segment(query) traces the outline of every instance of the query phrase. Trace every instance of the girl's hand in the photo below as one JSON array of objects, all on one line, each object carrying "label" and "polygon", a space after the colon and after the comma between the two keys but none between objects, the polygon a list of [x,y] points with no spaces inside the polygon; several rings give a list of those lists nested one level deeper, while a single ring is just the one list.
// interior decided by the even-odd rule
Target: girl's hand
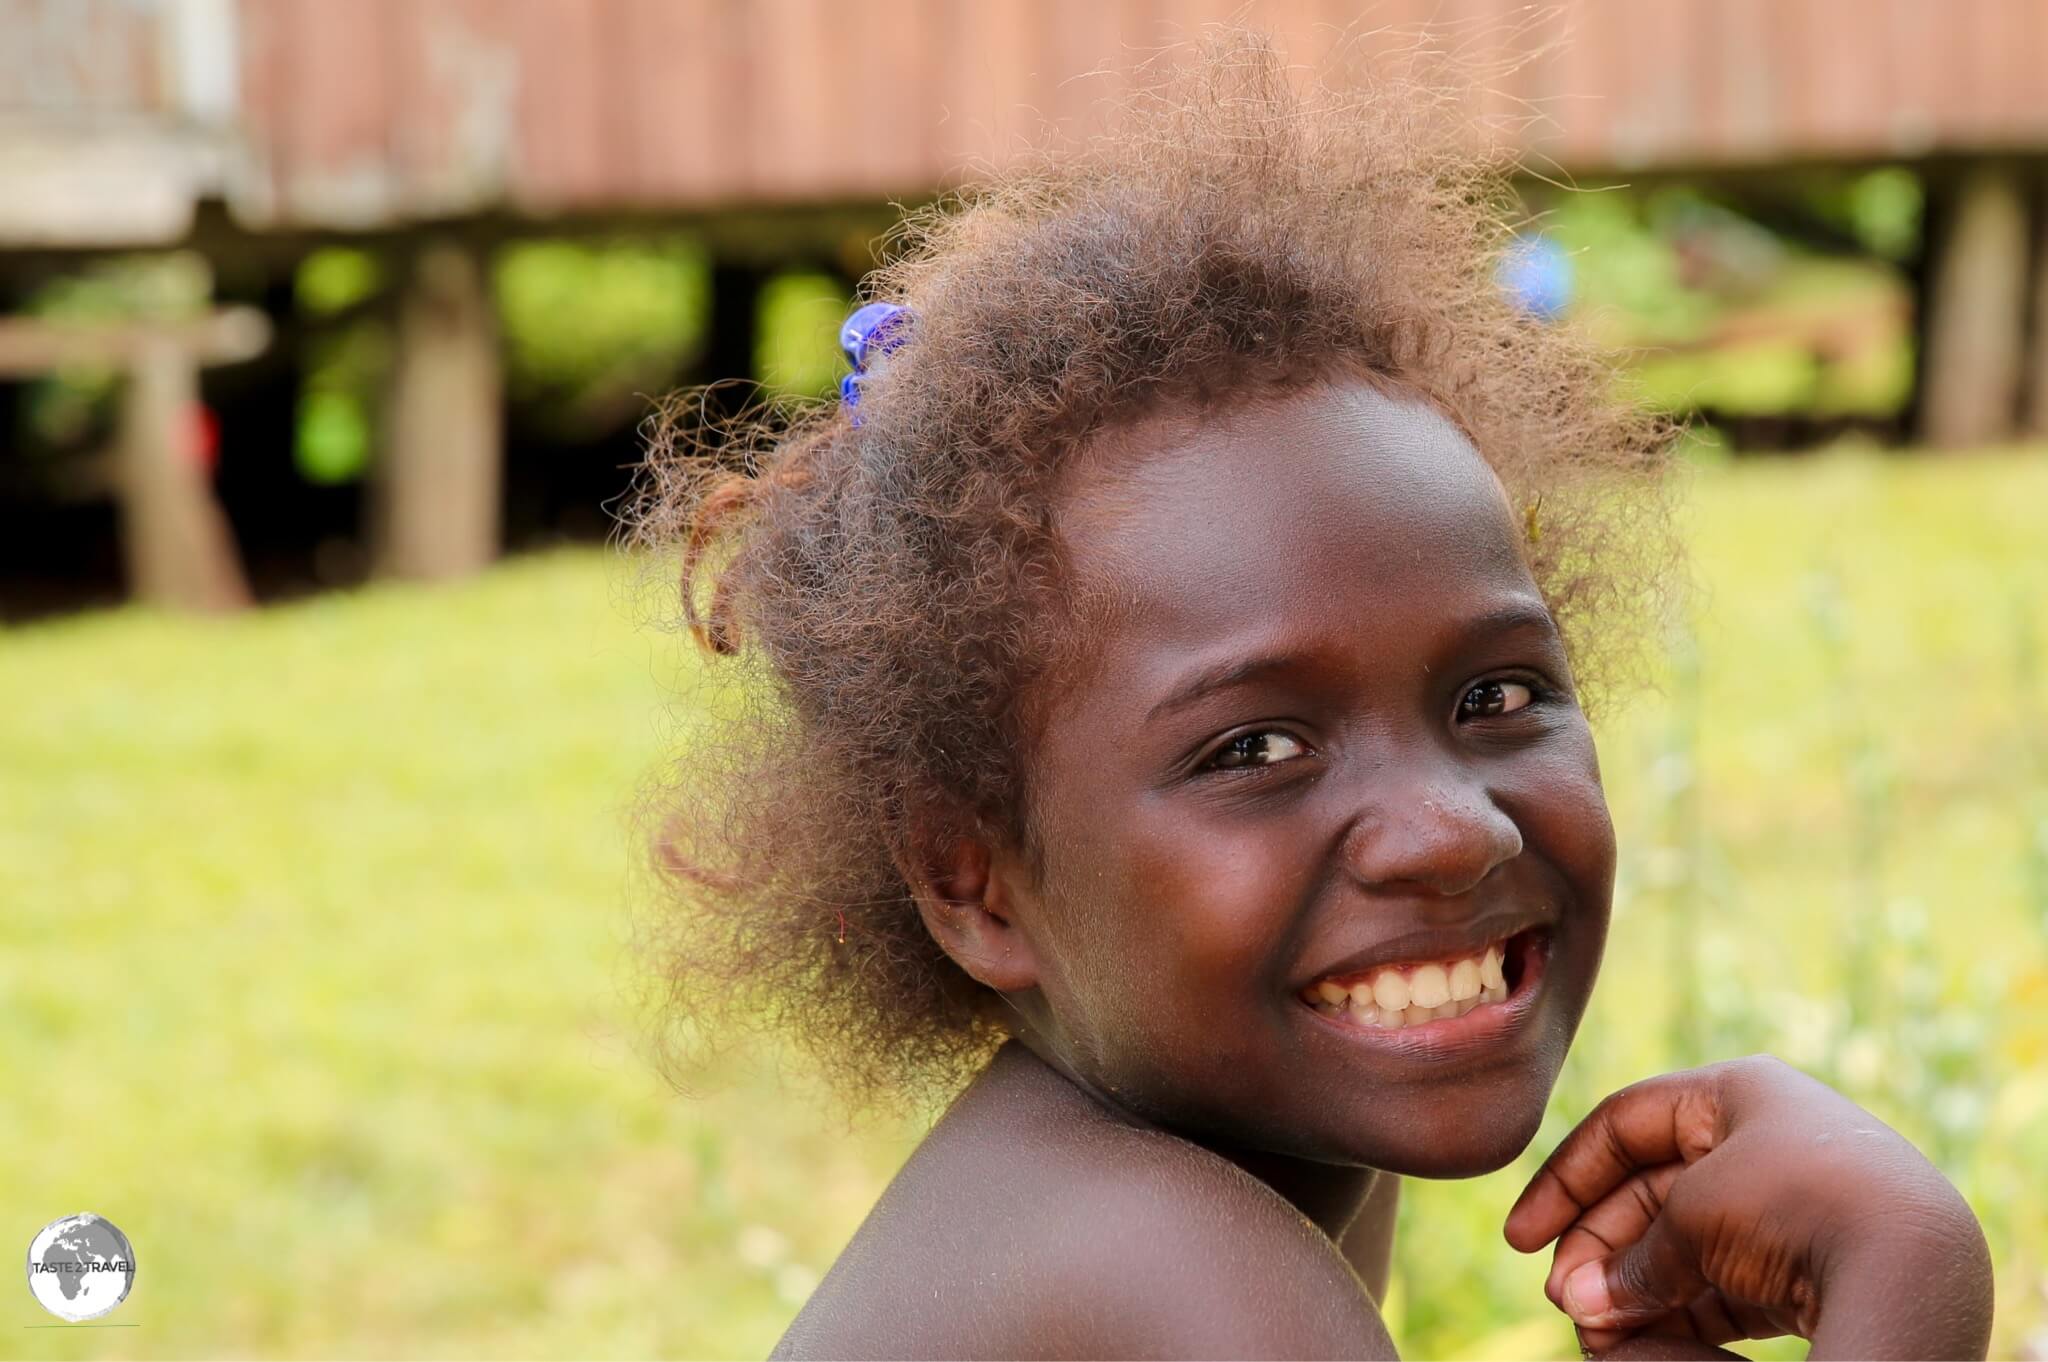
[{"label": "girl's hand", "polygon": [[1577,1324],[1583,1345],[1600,1352],[1636,1334],[1679,1335],[1707,1344],[1792,1333],[1812,1340],[1811,1356],[1982,1358],[1988,1345],[1992,1308],[1992,1270],[1983,1233],[1962,1197],[1909,1142],[1833,1090],[1767,1055],[1647,1079],[1611,1095],[1566,1137],[1519,1197],[1504,1226],[1509,1244],[1525,1253],[1558,1241],[1545,1294]]}]

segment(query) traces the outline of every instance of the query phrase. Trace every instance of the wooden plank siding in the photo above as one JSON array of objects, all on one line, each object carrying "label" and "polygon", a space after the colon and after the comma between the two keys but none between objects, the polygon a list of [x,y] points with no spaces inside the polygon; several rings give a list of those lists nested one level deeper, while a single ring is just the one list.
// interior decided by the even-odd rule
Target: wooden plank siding
[{"label": "wooden plank siding", "polygon": [[1790,160],[1869,161],[2048,149],[2048,0],[1084,0],[83,0],[0,0],[0,131],[83,146],[113,113],[174,126],[186,115],[163,87],[176,20],[226,28],[239,73],[215,182],[193,192],[220,196],[249,227],[369,228],[487,212],[537,216],[876,201],[966,179],[1052,122],[1077,133],[1147,51],[1238,16],[1272,33],[1293,62],[1313,68],[1348,34],[1364,49],[1399,47],[1425,24],[1448,46],[1498,64],[1503,73],[1472,96],[1476,113],[1521,121],[1507,140],[1536,166],[1553,163],[1574,173],[1757,166]]},{"label": "wooden plank siding", "polygon": [[2048,0],[1572,0],[1543,8],[1497,0],[956,0],[409,0],[238,0],[245,34],[242,131],[267,182],[248,201],[273,205],[279,222],[427,215],[486,205],[539,214],[864,200],[921,192],[999,160],[1048,121],[1079,132],[1144,52],[1237,14],[1273,33],[1292,61],[1313,67],[1349,32],[1367,47],[1409,42],[1418,26],[1435,25],[1447,44],[1516,67],[1475,97],[1484,115],[1539,114],[1513,136],[1519,152],[1575,171],[1742,166],[1792,159],[1868,160],[2048,147]]}]

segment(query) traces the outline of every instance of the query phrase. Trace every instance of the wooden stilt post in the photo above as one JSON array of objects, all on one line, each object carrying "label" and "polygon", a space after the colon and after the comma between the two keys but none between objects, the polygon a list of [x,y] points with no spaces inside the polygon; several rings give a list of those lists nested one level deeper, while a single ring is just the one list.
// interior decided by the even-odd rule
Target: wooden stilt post
[{"label": "wooden stilt post", "polygon": [[422,248],[414,258],[399,305],[393,378],[384,440],[374,479],[372,562],[379,575],[410,579],[448,578],[480,570],[498,555],[501,536],[502,462],[502,377],[496,320],[482,266],[471,251],[455,243],[437,242]]},{"label": "wooden stilt post", "polygon": [[209,472],[192,457],[190,422],[198,398],[197,363],[189,351],[161,337],[142,340],[134,352],[122,398],[117,482],[123,527],[122,544],[131,593],[144,602],[176,608],[215,611],[247,607],[251,596],[226,519],[211,490]]},{"label": "wooden stilt post", "polygon": [[0,319],[0,375],[31,375],[74,364],[117,366],[125,371],[113,489],[121,510],[123,555],[131,594],[141,601],[179,609],[224,610],[248,605],[251,594],[228,521],[214,494],[209,471],[193,457],[191,423],[198,399],[198,373],[202,365],[243,361],[263,351],[271,336],[266,318],[248,309],[224,309],[187,321],[80,324],[21,318]]},{"label": "wooden stilt post", "polygon": [[2032,317],[2029,331],[2030,347],[2026,362],[2027,401],[2023,425],[2025,433],[2037,439],[2048,439],[2048,176],[2042,176],[2033,196],[2034,251],[2031,299]]},{"label": "wooden stilt post", "polygon": [[2025,206],[2014,172],[1987,166],[1971,170],[1957,187],[1950,225],[1930,247],[1937,253],[1928,274],[1926,351],[1922,358],[1922,438],[1931,445],[1950,448],[1984,444],[2010,438],[2015,427],[2025,320],[2028,245]]}]

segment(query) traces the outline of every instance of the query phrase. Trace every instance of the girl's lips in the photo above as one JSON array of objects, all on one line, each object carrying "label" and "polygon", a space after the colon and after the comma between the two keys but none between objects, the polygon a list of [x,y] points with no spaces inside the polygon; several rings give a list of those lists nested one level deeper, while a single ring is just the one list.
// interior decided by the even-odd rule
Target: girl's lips
[{"label": "girl's lips", "polygon": [[1500,1002],[1483,1004],[1460,1016],[1395,1028],[1370,1026],[1341,1014],[1330,1017],[1296,996],[1295,1004],[1319,1025],[1352,1041],[1390,1055],[1442,1061],[1473,1055],[1495,1047],[1526,1024],[1536,1005],[1552,941],[1548,930],[1534,930],[1510,939],[1509,995]]}]

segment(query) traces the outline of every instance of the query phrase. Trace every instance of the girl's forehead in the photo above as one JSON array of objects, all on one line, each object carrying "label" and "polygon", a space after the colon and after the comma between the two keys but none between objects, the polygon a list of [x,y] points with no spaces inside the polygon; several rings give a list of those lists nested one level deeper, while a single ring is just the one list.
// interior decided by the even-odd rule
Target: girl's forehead
[{"label": "girl's forehead", "polygon": [[1118,586],[1121,594],[1185,596],[1189,587],[1248,587],[1259,579],[1307,586],[1348,573],[1413,590],[1417,574],[1528,582],[1509,499],[1498,477],[1460,430],[1425,401],[1388,395],[1362,382],[1327,384],[1189,420],[1169,421],[1131,431],[1094,452],[1067,485],[1057,516],[1071,562],[1081,582]]},{"label": "girl's forehead", "polygon": [[1360,388],[1315,390],[1180,430],[1150,446],[1133,437],[1122,465],[1102,456],[1060,513],[1082,632],[1075,637],[1078,666],[1045,695],[1048,716],[1037,757],[1049,789],[1101,762],[1105,752],[1174,745],[1230,707],[1183,706],[1177,697],[1207,689],[1205,677],[1253,678],[1234,684],[1332,696],[1388,714],[1416,712],[1414,691],[1466,666],[1476,652],[1512,638],[1517,649],[1563,662],[1551,617],[1525,559],[1507,495],[1492,470],[1455,425],[1427,406]]}]

